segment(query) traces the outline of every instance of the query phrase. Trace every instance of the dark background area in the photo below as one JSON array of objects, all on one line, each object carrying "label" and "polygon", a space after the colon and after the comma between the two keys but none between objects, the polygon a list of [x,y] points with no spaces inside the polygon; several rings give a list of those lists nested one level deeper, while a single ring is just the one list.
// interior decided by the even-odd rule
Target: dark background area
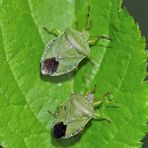
[{"label": "dark background area", "polygon": [[143,35],[146,37],[147,42],[148,44],[148,0],[123,0],[123,7],[124,5],[127,9],[129,13],[129,14],[133,16],[135,20],[139,25]]},{"label": "dark background area", "polygon": [[[142,35],[144,35],[146,39],[147,43],[147,50],[148,48],[148,0],[123,0],[123,7],[124,5],[127,9],[130,15],[132,15],[137,23],[139,24],[141,32],[142,32]],[[148,148],[148,135],[143,139],[144,143],[142,148]]]}]

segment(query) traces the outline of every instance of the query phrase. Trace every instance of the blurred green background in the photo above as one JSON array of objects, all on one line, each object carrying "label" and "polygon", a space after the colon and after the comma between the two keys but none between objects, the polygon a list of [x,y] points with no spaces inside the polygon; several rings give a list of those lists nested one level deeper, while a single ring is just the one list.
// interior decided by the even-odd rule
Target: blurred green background
[{"label": "blurred green background", "polygon": [[[123,4],[127,9],[131,16],[132,15],[136,21],[139,25],[142,32],[142,36],[143,35],[146,37],[147,47],[148,50],[148,0],[123,0]],[[148,148],[148,135],[144,138],[143,142],[144,141],[143,147],[141,148]]]}]

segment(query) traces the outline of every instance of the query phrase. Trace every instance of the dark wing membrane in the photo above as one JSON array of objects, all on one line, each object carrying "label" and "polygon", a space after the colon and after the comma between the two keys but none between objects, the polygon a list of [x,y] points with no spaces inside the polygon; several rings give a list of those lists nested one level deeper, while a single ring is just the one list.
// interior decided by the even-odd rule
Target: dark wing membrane
[{"label": "dark wing membrane", "polygon": [[83,130],[88,122],[89,122],[90,118],[85,118],[87,117],[83,118],[79,118],[67,124],[67,128],[65,138],[69,138],[78,134]]}]

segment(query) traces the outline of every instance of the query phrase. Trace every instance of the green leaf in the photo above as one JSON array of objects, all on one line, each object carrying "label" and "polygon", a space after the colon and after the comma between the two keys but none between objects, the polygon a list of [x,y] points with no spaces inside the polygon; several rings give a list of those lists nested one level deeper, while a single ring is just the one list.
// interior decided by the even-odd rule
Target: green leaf
[{"label": "green leaf", "polygon": [[[82,30],[85,26],[87,17],[87,8],[88,4],[86,0],[66,0],[46,0],[42,1],[36,0],[20,0],[22,1],[10,0],[4,1],[0,0],[0,6],[1,10],[0,17],[0,69],[1,76],[0,77],[0,144],[5,148],[15,148],[26,147],[30,148],[37,147],[42,147],[46,148],[70,146],[79,147],[99,147],[104,148],[108,147],[112,148],[120,147],[124,148],[141,147],[140,141],[143,137],[147,129],[145,124],[148,112],[146,104],[148,100],[147,95],[148,87],[146,82],[143,82],[145,75],[146,56],[144,52],[145,44],[144,38],[142,38],[137,24],[136,25],[131,16],[127,13],[125,9],[121,9],[121,0],[91,0],[91,9],[90,14],[92,26],[90,33],[92,35],[107,35],[111,37],[112,41],[100,40],[97,45],[91,47],[91,54],[90,56],[93,60],[94,64],[86,60],[81,63],[77,71],[64,76],[56,77],[43,77],[40,73],[40,58],[44,48],[47,43],[53,36],[48,34],[43,29],[44,26],[50,30],[57,28],[64,31],[66,27],[74,27],[77,21],[77,30]],[[96,84],[96,93],[95,91],[96,100],[102,96],[106,92],[111,91],[115,100],[119,102],[119,107],[113,108],[106,107],[98,110],[111,118],[112,122],[108,123],[104,121],[92,121],[85,130],[82,136],[72,139],[64,141],[60,140],[56,140],[52,137],[51,132],[52,117],[48,114],[48,110],[55,111],[56,107],[61,104],[67,99],[71,92],[85,93],[94,87]]]}]

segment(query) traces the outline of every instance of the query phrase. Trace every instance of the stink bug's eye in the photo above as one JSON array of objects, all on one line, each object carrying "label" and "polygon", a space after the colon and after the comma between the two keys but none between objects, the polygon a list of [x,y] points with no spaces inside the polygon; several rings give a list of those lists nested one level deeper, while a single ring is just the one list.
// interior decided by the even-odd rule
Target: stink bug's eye
[{"label": "stink bug's eye", "polygon": [[56,59],[54,57],[53,58],[49,58],[44,61],[43,61],[41,69],[42,69],[42,73],[45,74],[45,75],[51,73],[49,74],[54,74],[52,73],[56,72],[57,68],[59,64],[58,60],[57,62]]},{"label": "stink bug's eye", "polygon": [[64,136],[65,136],[66,132],[67,125],[64,125],[63,122],[60,122],[54,125],[54,129],[53,133],[55,137],[56,138],[60,138]]}]

